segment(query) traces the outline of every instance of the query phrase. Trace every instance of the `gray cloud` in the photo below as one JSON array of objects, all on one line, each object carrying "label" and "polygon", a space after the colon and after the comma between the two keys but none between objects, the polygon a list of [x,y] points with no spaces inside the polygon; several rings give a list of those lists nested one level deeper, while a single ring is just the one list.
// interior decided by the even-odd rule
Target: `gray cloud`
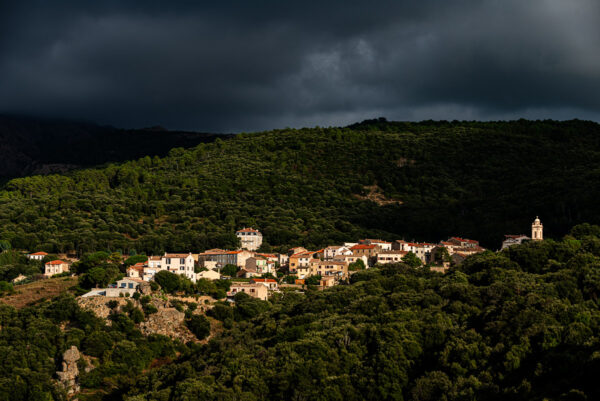
[{"label": "gray cloud", "polygon": [[218,3],[172,2],[29,2],[0,8],[0,111],[86,119],[122,127],[136,127],[160,124],[168,127],[209,131],[246,131],[290,126],[339,125],[382,115],[399,120],[442,119],[578,118],[599,120],[600,58],[597,39],[600,35],[600,3],[593,0],[574,0],[490,1],[383,1],[370,4],[354,1],[320,3],[267,1]]}]

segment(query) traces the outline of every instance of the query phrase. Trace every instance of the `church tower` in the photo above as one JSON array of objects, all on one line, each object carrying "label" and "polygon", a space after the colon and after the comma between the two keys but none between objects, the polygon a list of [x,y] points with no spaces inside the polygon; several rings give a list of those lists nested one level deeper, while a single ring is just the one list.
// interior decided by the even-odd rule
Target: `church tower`
[{"label": "church tower", "polygon": [[540,221],[539,217],[536,216],[536,218],[532,224],[532,232],[531,239],[534,240],[543,240],[543,225]]}]

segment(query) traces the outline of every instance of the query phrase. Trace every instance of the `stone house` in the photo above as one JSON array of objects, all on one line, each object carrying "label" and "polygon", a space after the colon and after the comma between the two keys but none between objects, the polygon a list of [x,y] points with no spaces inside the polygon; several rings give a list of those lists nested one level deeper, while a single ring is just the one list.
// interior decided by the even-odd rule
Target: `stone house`
[{"label": "stone house", "polygon": [[236,235],[240,240],[241,245],[241,249],[245,249],[247,250],[254,251],[258,249],[262,245],[263,237],[259,231],[252,228],[244,228],[237,231]]},{"label": "stone house", "polygon": [[69,271],[69,265],[68,263],[61,260],[55,260],[53,261],[47,262],[45,265],[45,269],[44,274],[46,277],[50,277],[54,275],[63,273]]},{"label": "stone house", "polygon": [[243,292],[255,298],[267,301],[268,297],[268,289],[265,285],[257,283],[231,283],[230,290],[227,294],[228,297],[234,297],[238,292]]}]

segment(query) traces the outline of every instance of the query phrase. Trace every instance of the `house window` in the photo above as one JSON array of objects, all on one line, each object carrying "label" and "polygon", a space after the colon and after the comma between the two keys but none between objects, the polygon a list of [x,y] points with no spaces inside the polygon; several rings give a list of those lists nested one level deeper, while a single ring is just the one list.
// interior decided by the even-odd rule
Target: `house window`
[{"label": "house window", "polygon": [[129,283],[129,288],[131,289],[135,288],[134,287],[133,283]]},{"label": "house window", "polygon": [[185,264],[185,259],[181,258],[180,260],[180,264]]},{"label": "house window", "polygon": [[171,259],[169,258],[166,259],[166,263],[168,266],[171,262]]}]

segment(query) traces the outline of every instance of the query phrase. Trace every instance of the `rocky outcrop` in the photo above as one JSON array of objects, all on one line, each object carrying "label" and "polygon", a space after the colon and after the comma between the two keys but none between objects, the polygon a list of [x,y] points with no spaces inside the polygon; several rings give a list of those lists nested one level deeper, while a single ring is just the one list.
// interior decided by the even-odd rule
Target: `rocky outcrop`
[{"label": "rocky outcrop", "polygon": [[71,348],[65,351],[63,355],[62,370],[56,372],[60,384],[64,387],[68,394],[73,394],[79,391],[80,389],[78,382],[79,371],[77,363],[80,358],[80,354],[76,346],[71,346]]},{"label": "rocky outcrop", "polygon": [[[112,300],[116,301],[119,305],[118,306],[119,308],[126,304],[129,298],[120,298],[116,297],[112,298],[108,298],[103,296],[95,296],[91,297],[79,297],[78,302],[81,307],[85,309],[93,311],[97,316],[106,319],[111,312],[111,308],[108,307],[107,303]],[[108,324],[112,323],[109,320],[107,323]]]},{"label": "rocky outcrop", "polygon": [[159,334],[173,338],[177,338],[184,342],[193,341],[197,340],[195,336],[187,329],[184,322],[185,314],[176,310],[175,308],[160,308],[157,313],[149,315],[146,321],[140,324],[140,329],[144,335],[155,334]]}]

